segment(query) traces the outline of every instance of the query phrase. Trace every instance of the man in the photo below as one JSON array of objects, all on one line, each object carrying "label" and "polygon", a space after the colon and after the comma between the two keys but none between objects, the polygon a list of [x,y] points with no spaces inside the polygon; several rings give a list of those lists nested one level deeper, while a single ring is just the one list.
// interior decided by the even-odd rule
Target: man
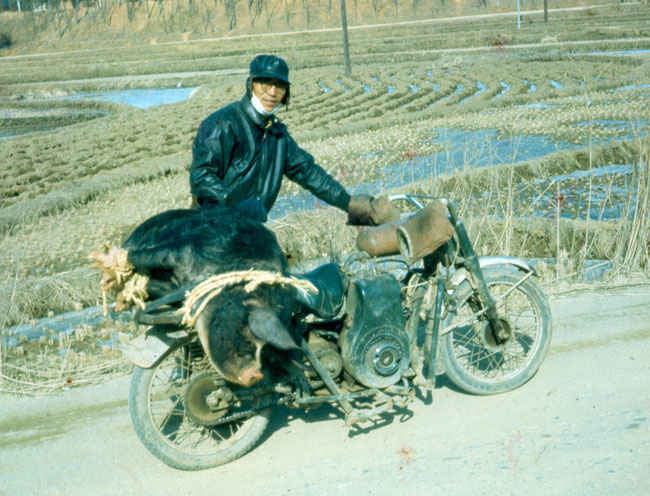
[{"label": "man", "polygon": [[289,67],[283,59],[272,55],[260,55],[252,59],[244,97],[211,114],[201,123],[193,144],[193,160],[190,171],[190,184],[193,197],[200,207],[217,204],[239,208],[252,217],[264,222],[277,197],[284,176],[297,183],[325,202],[348,213],[348,223],[355,225],[373,225],[388,220],[380,211],[384,205],[367,195],[350,196],[345,188],[314,162],[314,157],[297,145],[285,126],[273,113],[283,105],[288,105],[290,98]]}]

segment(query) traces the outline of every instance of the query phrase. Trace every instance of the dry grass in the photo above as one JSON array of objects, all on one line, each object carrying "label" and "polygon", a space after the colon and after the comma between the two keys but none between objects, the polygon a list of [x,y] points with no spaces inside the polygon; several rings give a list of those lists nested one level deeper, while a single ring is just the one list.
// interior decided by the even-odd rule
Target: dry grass
[{"label": "dry grass", "polygon": [[[110,340],[133,335],[135,331],[131,326],[113,326],[100,329],[80,326],[70,334],[58,334],[53,332],[37,341],[22,340],[15,346],[7,347],[0,339],[0,392],[35,396],[49,394],[63,389],[102,382],[114,377],[129,373],[132,367],[121,354]],[[12,336],[1,336],[8,340]]]},{"label": "dry grass", "polygon": [[[629,189],[638,191],[633,203],[628,195],[616,200],[622,209],[622,218],[617,220],[573,219],[558,215],[563,213],[564,206],[559,210],[551,209],[548,216],[531,216],[531,205],[537,200],[541,206],[546,205],[538,199],[550,189],[550,204],[557,198],[556,188],[561,183],[554,179],[535,188],[530,182],[527,169],[532,166],[543,170],[544,163],[520,165],[470,171],[443,179],[413,184],[400,188],[399,191],[432,195],[454,199],[460,204],[461,215],[480,254],[487,255],[496,253],[531,258],[564,258],[570,260],[571,273],[579,273],[588,259],[603,259],[615,262],[617,272],[650,271],[648,223],[648,179],[650,175],[647,158],[648,143],[636,154],[626,149],[627,159],[637,163],[633,172],[628,179]],[[294,260],[321,258],[336,258],[342,253],[354,250],[356,228],[344,225],[344,215],[329,209],[289,215],[273,226],[284,249]],[[516,197],[512,182],[514,177],[529,186],[525,193],[525,202]],[[598,153],[589,165],[594,168],[610,163],[607,159],[612,150],[604,150],[601,157]],[[559,157],[544,159],[553,164],[554,175],[559,174],[557,163],[565,154]],[[578,163],[574,154],[572,163]]]},{"label": "dry grass", "polygon": [[[489,20],[481,25],[456,23],[352,31],[354,74],[345,78],[339,65],[340,32],[273,37],[273,50],[287,58],[292,67],[292,107],[281,115],[295,137],[329,172],[348,187],[376,182],[386,193],[395,189],[385,182],[387,167],[399,163],[400,191],[422,192],[456,199],[479,252],[558,259],[542,271],[548,284],[580,273],[587,259],[605,259],[614,263],[613,278],[636,272],[649,273],[647,117],[650,113],[648,88],[617,89],[650,82],[649,57],[619,57],[570,54],[559,48],[513,50],[512,44],[585,37],[619,39],[647,36],[647,7],[601,9],[585,24],[584,13],[571,14],[546,26],[536,21],[517,33],[511,20]],[[107,240],[117,245],[138,223],[163,210],[188,206],[187,168],[192,140],[200,121],[215,108],[242,96],[244,75],[200,72],[245,68],[251,54],[268,50],[268,39],[257,38],[191,43],[200,30],[186,36],[188,43],[161,45],[180,33],[171,31],[149,44],[153,30],[126,34],[106,51],[65,54],[65,50],[94,48],[94,41],[69,37],[75,28],[43,50],[64,52],[48,58],[3,59],[0,94],[0,132],[40,123],[57,128],[0,142],[0,234],[0,272],[9,276],[0,283],[0,328],[100,303],[98,275],[88,269],[86,255]],[[129,365],[95,345],[102,337],[81,328],[77,341],[50,337],[42,342],[24,344],[0,352],[1,389],[38,394],[124,372]],[[479,151],[467,147],[461,170],[449,176],[417,178],[417,160],[450,152],[438,134],[441,128],[496,129],[505,141],[512,135],[539,135],[584,147],[518,163],[516,153],[506,165],[473,169]],[[321,205],[315,210],[289,215],[271,224],[293,262],[317,258],[335,258],[354,249],[356,229],[346,225],[343,213]],[[140,76],[171,71],[193,71],[181,79],[184,86],[201,86],[189,101],[140,111],[125,105],[42,100],[75,92],[138,87],[172,87],[180,81],[178,76],[144,79]],[[613,163],[633,166],[632,173],[575,176]],[[435,51],[452,46],[488,47],[477,55],[442,54]],[[585,50],[645,47],[649,45],[630,40],[623,43],[597,43]],[[605,221],[605,208],[619,208],[621,221]],[[287,181],[280,195],[297,195],[298,188]],[[1,18],[0,30],[18,25]],[[489,40],[506,40],[496,49]],[[109,32],[88,34],[99,40]],[[598,34],[599,25],[613,28]],[[593,210],[597,197],[604,206]]]}]

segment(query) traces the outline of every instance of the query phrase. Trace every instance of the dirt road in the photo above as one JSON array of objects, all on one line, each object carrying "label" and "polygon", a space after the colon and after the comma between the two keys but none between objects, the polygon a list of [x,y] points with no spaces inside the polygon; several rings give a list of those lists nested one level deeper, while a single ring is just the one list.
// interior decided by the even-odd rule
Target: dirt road
[{"label": "dirt road", "polygon": [[494,397],[475,397],[456,391],[444,383],[435,390],[431,406],[416,400],[409,418],[394,418],[389,424],[351,436],[333,410],[324,408],[305,413],[279,409],[273,414],[271,428],[261,445],[240,460],[209,471],[190,473],[174,471],[152,457],[138,441],[130,424],[126,403],[128,379],[39,399],[0,397],[0,495],[202,495],[206,494],[261,495],[496,495],[606,495],[647,495],[650,482],[650,285],[572,293],[551,298],[555,336],[550,354],[537,376],[519,390]]}]

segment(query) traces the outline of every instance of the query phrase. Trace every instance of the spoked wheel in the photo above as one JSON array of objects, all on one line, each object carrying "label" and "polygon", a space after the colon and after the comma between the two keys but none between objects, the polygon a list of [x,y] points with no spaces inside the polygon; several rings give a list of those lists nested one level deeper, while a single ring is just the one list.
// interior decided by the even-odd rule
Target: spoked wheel
[{"label": "spoked wheel", "polygon": [[469,284],[459,290],[457,311],[451,323],[460,325],[443,337],[441,353],[449,379],[460,388],[470,393],[483,395],[503,392],[517,388],[532,378],[540,367],[550,347],[552,330],[550,310],[544,294],[537,284],[529,278],[521,272],[501,269],[485,269],[484,274],[488,288],[496,302],[499,319],[499,337],[488,323],[479,300]]},{"label": "spoked wheel", "polygon": [[183,470],[199,470],[213,467],[232,461],[249,451],[259,439],[267,426],[271,408],[262,408],[269,399],[268,393],[263,393],[257,388],[243,388],[225,382],[210,365],[197,341],[188,346],[179,346],[157,365],[150,369],[134,368],[129,397],[129,410],[136,433],[147,449],[155,456],[171,467]]}]

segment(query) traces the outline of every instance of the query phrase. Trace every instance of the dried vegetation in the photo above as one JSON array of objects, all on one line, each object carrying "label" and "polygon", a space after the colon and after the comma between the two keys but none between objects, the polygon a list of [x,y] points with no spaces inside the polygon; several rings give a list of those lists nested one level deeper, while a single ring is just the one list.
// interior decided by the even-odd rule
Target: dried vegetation
[{"label": "dried vegetation", "polygon": [[[613,277],[649,271],[649,168],[650,62],[646,4],[567,14],[545,25],[537,15],[519,31],[512,19],[485,20],[477,31],[475,23],[418,24],[351,31],[353,75],[347,78],[339,65],[339,32],[281,36],[192,42],[193,34],[177,44],[150,43],[145,30],[111,45],[110,50],[87,51],[91,43],[66,35],[60,46],[50,44],[46,49],[63,51],[47,57],[3,58],[0,79],[0,136],[33,132],[0,141],[0,273],[0,328],[4,329],[49,315],[100,304],[98,276],[88,269],[87,254],[107,240],[118,244],[134,226],[161,210],[188,206],[187,167],[191,158],[191,143],[200,121],[214,109],[243,95],[244,69],[252,54],[270,50],[287,58],[293,69],[292,104],[281,116],[299,142],[333,175],[348,187],[384,192],[407,191],[445,196],[460,201],[462,214],[481,253],[557,259],[558,263],[544,273],[549,283],[578,274],[587,259],[604,259],[614,264]],[[93,380],[129,369],[106,343],[114,328],[92,331],[82,327],[69,336],[47,338],[0,349],[0,388],[34,394]],[[286,215],[270,224],[293,261],[336,256],[354,249],[355,228],[346,226],[344,214],[317,203],[317,209]],[[73,101],[60,98],[77,92],[149,87],[179,86],[199,88],[189,101],[142,110],[121,104]],[[483,145],[451,143],[443,139],[444,129],[494,132]],[[530,158],[529,141],[516,141],[521,137],[544,137],[558,149]],[[593,53],[608,50],[646,50],[636,55],[614,56]],[[299,188],[288,182],[280,195],[298,199]],[[596,39],[590,45],[562,45],[571,39]],[[476,47],[475,52],[444,52],[448,47]],[[454,160],[455,171],[431,166]],[[484,167],[473,166],[486,156],[495,158]],[[518,44],[537,43],[547,40],[538,47],[512,48]],[[506,159],[501,144],[509,142]]]}]

